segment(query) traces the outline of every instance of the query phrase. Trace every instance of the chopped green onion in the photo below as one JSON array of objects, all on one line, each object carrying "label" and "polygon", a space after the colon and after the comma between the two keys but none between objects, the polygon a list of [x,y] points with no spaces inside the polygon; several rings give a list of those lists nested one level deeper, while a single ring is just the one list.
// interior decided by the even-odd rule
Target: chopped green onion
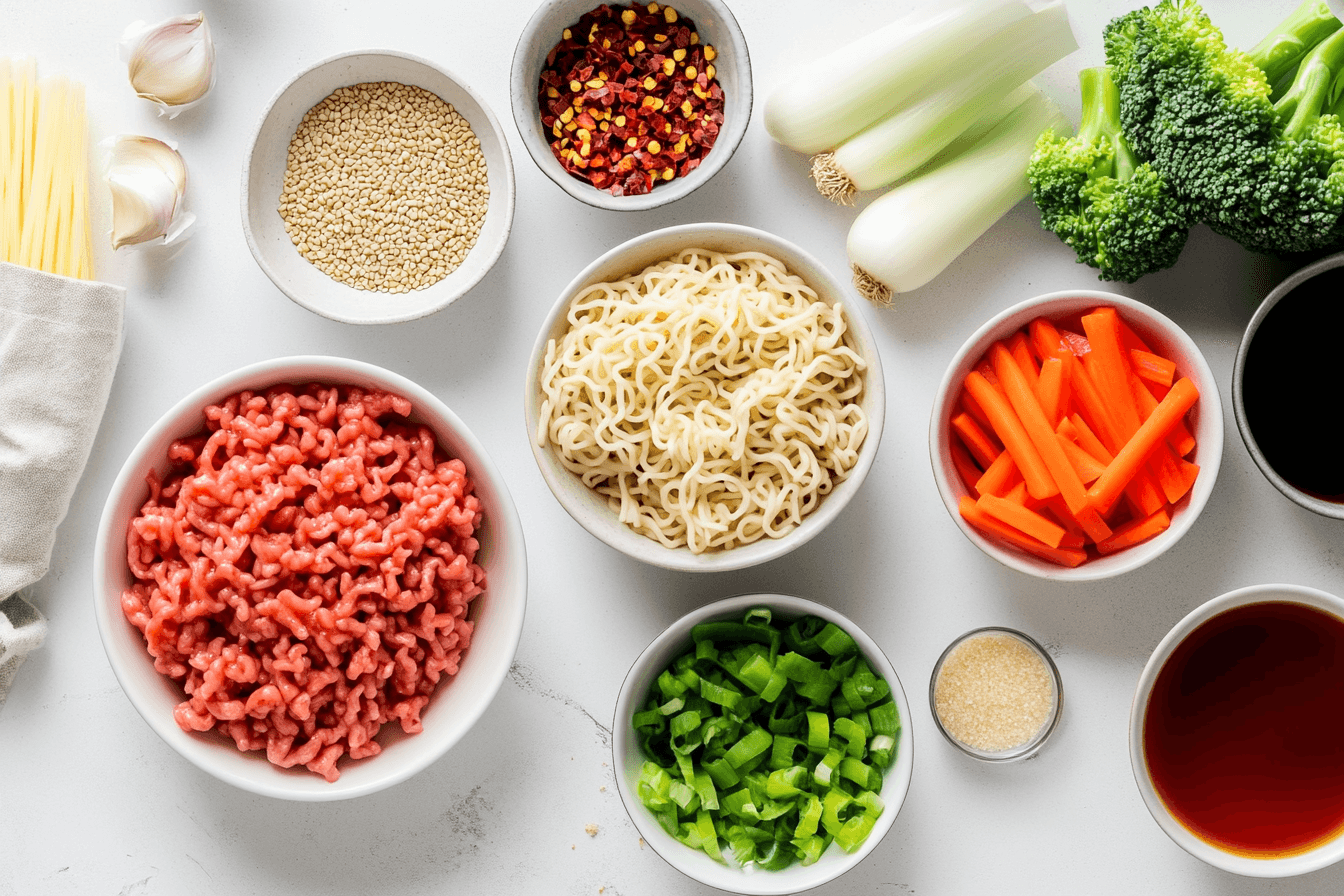
[{"label": "chopped green onion", "polygon": [[671,836],[719,861],[769,870],[817,862],[832,841],[852,852],[869,836],[884,807],[878,792],[896,751],[901,724],[889,685],[864,662],[852,637],[837,626],[815,617],[775,623],[768,608],[753,608],[738,622],[708,622],[692,629],[693,647],[677,657],[656,680],[645,703],[631,717],[647,760],[641,769],[637,794]]}]

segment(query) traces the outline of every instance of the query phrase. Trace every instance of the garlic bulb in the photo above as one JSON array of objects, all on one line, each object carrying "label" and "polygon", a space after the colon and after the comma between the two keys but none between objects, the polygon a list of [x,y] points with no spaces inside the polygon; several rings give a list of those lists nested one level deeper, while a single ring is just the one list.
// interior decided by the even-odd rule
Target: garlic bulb
[{"label": "garlic bulb", "polygon": [[123,135],[112,141],[110,162],[106,177],[113,199],[112,245],[114,249],[156,241],[168,244],[179,238],[195,217],[183,208],[188,175],[184,161],[175,149],[167,143],[148,137]]},{"label": "garlic bulb", "polygon": [[138,95],[157,104],[161,114],[171,117],[199,102],[214,84],[215,55],[210,30],[203,13],[171,18],[152,26],[140,21],[133,23],[124,34],[121,45],[127,60],[130,82]]}]

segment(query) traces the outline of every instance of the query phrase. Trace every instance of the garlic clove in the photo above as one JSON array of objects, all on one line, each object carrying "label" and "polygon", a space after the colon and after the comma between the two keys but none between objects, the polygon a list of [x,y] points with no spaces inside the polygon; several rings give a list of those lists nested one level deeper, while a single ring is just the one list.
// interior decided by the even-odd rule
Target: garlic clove
[{"label": "garlic clove", "polygon": [[152,26],[141,22],[132,23],[123,36],[122,47],[127,59],[130,82],[139,96],[157,104],[161,114],[171,117],[199,102],[214,84],[215,54],[210,29],[203,13],[171,18]]},{"label": "garlic clove", "polygon": [[113,140],[106,179],[112,195],[113,212],[112,249],[155,241],[169,243],[180,237],[195,217],[183,209],[188,176],[185,163],[175,149],[167,143],[148,137],[122,135]]}]

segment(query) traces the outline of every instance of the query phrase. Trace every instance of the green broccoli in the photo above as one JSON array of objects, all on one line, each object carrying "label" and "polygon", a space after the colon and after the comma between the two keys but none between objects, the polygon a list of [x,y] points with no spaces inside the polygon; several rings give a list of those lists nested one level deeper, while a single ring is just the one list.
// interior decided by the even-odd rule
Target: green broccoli
[{"label": "green broccoli", "polygon": [[1148,163],[1138,163],[1120,130],[1119,93],[1106,66],[1081,70],[1082,118],[1077,136],[1065,137],[1048,130],[1039,138],[1027,172],[1033,198],[1041,212],[1043,226],[1076,251],[1079,261],[1100,270],[1100,279],[1133,282],[1145,274],[1172,266],[1179,257],[1194,221],[1190,206],[1170,189],[1162,176]]},{"label": "green broccoli", "polygon": [[[1330,108],[1333,77],[1344,62],[1344,33],[1322,1],[1307,0],[1249,54],[1227,46],[1221,33],[1194,0],[1165,0],[1154,7],[1137,10],[1111,21],[1104,34],[1106,58],[1119,89],[1121,127],[1138,157],[1147,161],[1211,228],[1256,251],[1283,254],[1317,251],[1337,245],[1344,236],[1344,163],[1344,133]],[[1291,81],[1277,104],[1272,100],[1274,84]]]}]

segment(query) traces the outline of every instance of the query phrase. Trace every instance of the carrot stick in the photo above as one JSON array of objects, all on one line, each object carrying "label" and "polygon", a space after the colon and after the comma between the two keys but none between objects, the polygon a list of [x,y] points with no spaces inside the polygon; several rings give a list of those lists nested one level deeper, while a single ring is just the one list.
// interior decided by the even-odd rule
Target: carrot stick
[{"label": "carrot stick", "polygon": [[1107,555],[1149,539],[1169,528],[1171,520],[1167,508],[1161,508],[1152,515],[1134,520],[1116,529],[1111,537],[1096,544],[1098,554]]},{"label": "carrot stick", "polygon": [[1009,351],[1034,391],[1036,391],[1039,374],[1035,359],[1032,355],[1026,336],[1022,331],[1018,331],[1010,338],[1006,344]]},{"label": "carrot stick", "polygon": [[1082,449],[1104,464],[1109,464],[1114,457],[1101,442],[1080,416],[1074,414],[1066,420],[1077,434],[1076,440]]},{"label": "carrot stick", "polygon": [[1038,513],[1010,500],[990,495],[980,496],[976,503],[986,513],[1004,523],[1054,548],[1058,548],[1062,539],[1066,533],[1063,528]]},{"label": "carrot stick", "polygon": [[1081,318],[1091,349],[1084,365],[1118,426],[1117,433],[1120,440],[1111,449],[1118,452],[1121,444],[1128,440],[1139,427],[1140,421],[1129,382],[1130,372],[1128,358],[1122,347],[1118,316],[1114,308],[1101,307]]},{"label": "carrot stick", "polygon": [[[1186,457],[1197,447],[1195,438],[1183,421],[1179,421],[1168,436],[1168,442],[1179,457]],[[1159,402],[1160,398],[1154,394],[1152,386],[1149,382],[1140,380],[1134,391],[1136,402],[1139,409],[1141,419],[1146,420],[1150,415]]]},{"label": "carrot stick", "polygon": [[1154,353],[1147,343],[1121,318],[1119,321],[1121,340],[1122,345],[1127,349],[1140,351],[1150,353]]},{"label": "carrot stick", "polygon": [[988,538],[1018,549],[1059,565],[1072,568],[1077,566],[1087,559],[1086,551],[1078,549],[1053,548],[991,517],[977,506],[976,501],[965,495],[959,501],[959,512],[966,521]]},{"label": "carrot stick", "polygon": [[1052,426],[1057,424],[1061,416],[1065,397],[1064,390],[1065,367],[1063,361],[1056,357],[1049,357],[1042,362],[1040,375],[1037,380],[1036,387],[1038,398],[1047,420]]},{"label": "carrot stick", "polygon": [[1025,482],[1019,482],[1012,487],[1006,494],[1002,496],[1005,500],[1020,506],[1026,507],[1030,500],[1026,490]]},{"label": "carrot stick", "polygon": [[1059,491],[1039,454],[1007,399],[979,371],[973,371],[967,375],[965,386],[990,417],[996,434],[1009,452],[1027,484],[1028,491],[1035,497],[1044,498]]},{"label": "carrot stick", "polygon": [[1172,385],[1176,369],[1175,363],[1150,352],[1130,348],[1129,354],[1131,365],[1135,374],[1141,378],[1160,385],[1168,387]]},{"label": "carrot stick", "polygon": [[961,409],[970,415],[982,429],[988,433],[992,431],[992,425],[988,417],[980,406],[969,393],[963,388],[960,399]]},{"label": "carrot stick", "polygon": [[1011,452],[1003,451],[974,483],[974,490],[979,495],[992,494],[998,496],[1004,496],[1008,490],[1023,481],[1020,473],[1012,458]]},{"label": "carrot stick", "polygon": [[1066,438],[1062,434],[1056,433],[1063,449],[1070,462],[1074,466],[1079,478],[1084,485],[1088,485],[1100,477],[1106,466],[1072,441]]},{"label": "carrot stick", "polygon": [[1044,318],[1036,318],[1028,325],[1028,332],[1037,355],[1043,360],[1050,357],[1061,357],[1065,354],[1072,354],[1055,327],[1050,321]]},{"label": "carrot stick", "polygon": [[[1068,459],[1025,376],[1019,368],[1013,356],[1002,343],[995,343],[990,350],[991,361],[1012,406],[1068,507],[1085,531],[1095,540],[1107,537],[1111,532],[1096,514],[1078,516],[1089,507],[1086,488]],[[1050,495],[1032,493],[1034,498],[1043,499]]]},{"label": "carrot stick", "polygon": [[1059,546],[1065,548],[1082,548],[1088,541],[1084,532],[1070,513],[1060,496],[1054,496],[1046,501],[1038,511],[1060,525],[1066,533]]},{"label": "carrot stick", "polygon": [[951,419],[951,427],[974,458],[982,470],[988,468],[1001,452],[968,414],[963,412],[958,414]]},{"label": "carrot stick", "polygon": [[970,490],[974,490],[977,482],[983,475],[969,454],[962,445],[952,441],[949,446],[953,463],[963,484]]},{"label": "carrot stick", "polygon": [[1092,506],[1101,512],[1107,512],[1127,483],[1135,476],[1158,444],[1162,442],[1171,428],[1193,405],[1198,398],[1198,390],[1188,378],[1181,378],[1134,435],[1116,454],[1115,458],[1088,491],[1087,496]]}]

